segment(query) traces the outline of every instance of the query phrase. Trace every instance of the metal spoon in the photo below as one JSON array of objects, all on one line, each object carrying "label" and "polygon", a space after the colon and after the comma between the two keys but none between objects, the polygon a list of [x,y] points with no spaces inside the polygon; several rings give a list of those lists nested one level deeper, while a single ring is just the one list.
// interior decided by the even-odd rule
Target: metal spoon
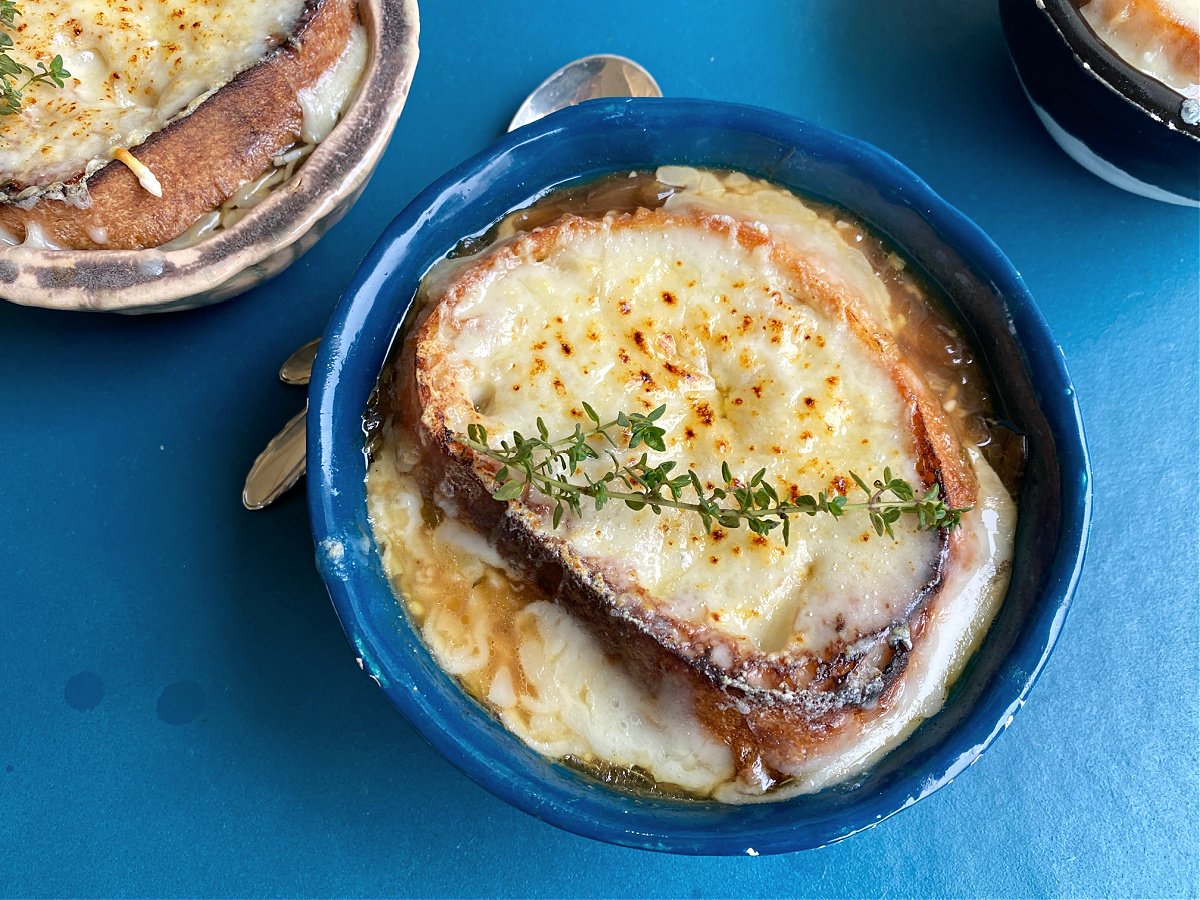
[{"label": "metal spoon", "polygon": [[[662,97],[662,92],[652,76],[636,62],[620,56],[602,54],[582,58],[567,64],[548,77],[523,102],[509,126],[510,131],[564,108],[592,99],[607,97]],[[306,408],[290,420],[257,457],[247,476],[242,497],[243,506],[255,511],[269,505],[293,487],[306,470]],[[279,377],[285,384],[302,385],[308,384],[319,338],[299,347],[281,366]]]},{"label": "metal spoon", "polygon": [[310,341],[299,348],[284,362],[279,371],[279,377],[282,382],[289,385],[307,385],[310,381],[312,365],[321,339],[317,338]]},{"label": "metal spoon", "polygon": [[304,408],[287,423],[284,427],[267,445],[256,459],[247,477],[243,491],[242,500],[244,507],[249,510],[261,509],[269,505],[295,485],[306,469],[306,424],[307,402]]},{"label": "metal spoon", "polygon": [[[252,465],[245,482],[242,498],[243,506],[250,510],[261,509],[272,503],[293,486],[306,471],[306,403],[304,409],[290,420],[276,436],[271,439]],[[279,379],[286,384],[302,386],[309,383],[313,363],[320,338],[308,342],[291,354],[279,369]]]},{"label": "metal spoon", "polygon": [[512,131],[560,109],[575,105],[587,100],[608,97],[662,97],[662,91],[650,73],[636,62],[621,56],[602,54],[581,58],[565,65],[545,79],[526,99],[517,111],[508,128]]}]

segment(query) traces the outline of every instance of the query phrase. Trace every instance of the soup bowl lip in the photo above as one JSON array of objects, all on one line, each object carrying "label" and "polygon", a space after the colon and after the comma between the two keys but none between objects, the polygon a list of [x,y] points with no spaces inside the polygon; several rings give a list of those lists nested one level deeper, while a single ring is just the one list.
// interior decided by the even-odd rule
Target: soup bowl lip
[{"label": "soup bowl lip", "polygon": [[1183,103],[1188,99],[1173,88],[1127,62],[1094,31],[1073,0],[1039,0],[1036,4],[1080,65],[1091,75],[1123,99],[1160,124],[1200,142],[1200,123],[1189,123],[1182,118]]},{"label": "soup bowl lip", "polygon": [[[1082,565],[1090,521],[1091,475],[1081,417],[1063,356],[1016,270],[983,232],[892,157],[870,145],[775,111],[708,100],[659,99],[589,101],[513,132],[431,184],[400,213],[367,256],[332,315],[314,366],[308,432],[308,492],[317,564],[359,662],[428,743],[480,785],[515,806],[565,830],[614,844],[686,854],[751,854],[782,852],[822,846],[870,827],[947,784],[975,760],[1010,723],[1038,677],[1061,630]],[[1007,322],[1039,387],[1041,410],[1055,430],[1062,515],[1056,550],[1019,639],[1003,659],[1019,658],[1019,680],[988,690],[988,713],[965,718],[936,745],[926,771],[902,773],[876,793],[856,796],[841,809],[814,811],[805,796],[770,804],[729,806],[708,802],[645,801],[577,777],[552,781],[521,761],[531,752],[476,703],[469,713],[447,715],[436,694],[450,677],[430,665],[428,652],[407,623],[383,573],[366,514],[363,414],[395,332],[412,299],[398,294],[374,307],[393,277],[417,279],[451,248],[420,244],[428,224],[463,215],[476,192],[494,186],[496,178],[512,180],[531,198],[564,182],[543,172],[537,154],[571,129],[632,129],[643,135],[674,126],[709,128],[715,136],[747,132],[783,142],[801,152],[851,168],[858,179],[890,191],[992,282],[1006,300]],[[725,163],[732,168],[755,168],[732,152]],[[476,221],[459,238],[492,224]],[[586,161],[578,159],[576,177],[586,174]]]}]

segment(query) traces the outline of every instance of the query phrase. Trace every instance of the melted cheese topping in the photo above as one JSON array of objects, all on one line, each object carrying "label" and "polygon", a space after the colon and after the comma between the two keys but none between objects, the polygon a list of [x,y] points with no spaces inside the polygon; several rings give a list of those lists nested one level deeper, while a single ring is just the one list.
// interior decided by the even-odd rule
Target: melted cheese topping
[{"label": "melted cheese topping", "polygon": [[[851,470],[872,478],[886,466],[916,484],[915,457],[904,404],[891,377],[840,321],[829,320],[763,252],[747,251],[721,234],[692,229],[623,230],[582,226],[563,252],[519,258],[460,298],[453,308],[454,376],[475,405],[449,426],[464,432],[469,421],[482,421],[494,436],[515,429],[531,434],[539,414],[552,433],[568,433],[583,416],[575,398],[585,398],[603,415],[667,404],[668,456],[693,463],[702,480],[717,481],[722,460],[742,474],[766,468],[769,481],[805,492],[838,489]],[[383,561],[435,658],[522,739],[545,754],[646,771],[661,783],[733,803],[763,798],[759,788],[736,780],[729,748],[704,730],[679,686],[636,684],[565,611],[535,600],[485,540],[456,521],[453,497],[423,499],[414,473],[421,461],[411,432],[388,428],[368,476],[368,508]],[[864,517],[796,519],[786,551],[776,533],[764,541],[744,529],[702,532],[692,513],[632,511],[614,502],[600,511],[566,516],[558,531],[583,557],[621,565],[674,615],[747,640],[765,652],[820,652],[834,637],[869,633],[902,618],[909,595],[924,583],[936,536],[897,522],[897,541],[877,539]],[[973,447],[969,453],[980,482],[978,503],[955,536],[957,560],[910,659],[898,700],[870,725],[797,764],[788,785],[768,798],[815,790],[852,776],[875,761],[937,710],[983,634],[1006,590],[1016,509],[996,476]],[[894,319],[888,292],[863,255],[796,198],[760,182],[672,168],[659,171],[659,181],[683,187],[666,205],[675,211],[720,213],[755,222],[817,263],[827,280],[857,293],[881,323]],[[434,294],[467,263],[458,261],[430,274],[426,287]]]},{"label": "melted cheese topping", "polygon": [[11,180],[21,185],[45,185],[68,179],[108,162],[115,147],[134,147],[243,70],[255,64],[290,34],[304,6],[304,0],[79,0],[38,0],[21,4],[12,56],[30,65],[62,55],[65,68],[73,74],[63,89],[39,85],[29,90],[19,114],[0,117],[0,184]]},{"label": "melted cheese topping", "polygon": [[[853,488],[851,471],[869,479],[887,468],[916,484],[916,457],[905,402],[890,374],[841,321],[832,320],[796,295],[795,279],[761,252],[746,251],[730,236],[689,227],[609,228],[607,223],[583,228],[546,259],[524,254],[459,300],[442,326],[456,354],[448,363],[458,382],[450,389],[475,400],[478,411],[456,407],[448,424],[460,434],[477,419],[493,434],[534,433],[539,415],[553,434],[570,434],[577,422],[587,425],[578,399],[586,399],[604,417],[666,405],[667,451],[651,457],[688,460],[704,484],[720,485],[723,462],[744,479],[765,468],[768,482],[797,494],[844,493]],[[938,538],[907,520],[897,524],[899,541],[879,541],[864,518],[839,521],[827,516],[792,520],[790,547],[742,529],[701,532],[692,512],[665,509],[661,516],[615,504],[545,529],[566,539],[581,556],[606,567],[615,559],[673,616],[751,640],[762,652],[820,650],[839,637],[873,633],[902,617],[910,597],[927,581]],[[813,217],[814,245],[864,261],[829,224]],[[584,467],[599,478],[608,467],[606,459]],[[685,191],[670,208],[694,204]]]},{"label": "melted cheese topping", "polygon": [[347,46],[332,67],[323,73],[311,87],[299,90],[297,97],[303,116],[301,139],[308,144],[318,144],[327,137],[341,116],[357,87],[367,60],[368,44],[364,28],[356,23],[352,28]]},{"label": "melted cheese topping", "polygon": [[1091,0],[1079,10],[1097,36],[1122,58],[1131,65],[1188,97],[1200,97],[1200,3],[1195,0]]},{"label": "melted cheese topping", "polygon": [[[897,701],[859,733],[844,735],[840,741],[792,768],[792,781],[767,797],[772,800],[813,792],[844,781],[864,771],[901,743],[926,719],[940,711],[950,691],[978,647],[1001,604],[1010,579],[1017,510],[999,478],[974,447],[967,450],[980,483],[976,508],[963,516],[962,525],[953,535],[960,564],[950,567],[940,596],[931,608],[931,618],[910,656]],[[714,795],[728,802],[744,802],[764,799],[746,790],[746,785],[735,783],[718,786]]]}]

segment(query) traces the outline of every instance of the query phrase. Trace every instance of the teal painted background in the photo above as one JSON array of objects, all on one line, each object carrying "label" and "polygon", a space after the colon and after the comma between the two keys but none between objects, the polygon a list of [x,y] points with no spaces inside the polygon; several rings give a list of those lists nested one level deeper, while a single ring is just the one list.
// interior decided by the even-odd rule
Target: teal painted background
[{"label": "teal painted background", "polygon": [[[1041,130],[1015,82],[992,2],[566,2],[526,5],[425,0],[420,61],[406,113],[367,195],[315,249],[276,281],[226,305],[161,318],[81,316],[0,306],[0,894],[289,894],[759,896],[764,895],[1197,895],[1198,885],[1197,397],[1200,320],[1200,215],[1120,193],[1072,164]],[[301,404],[302,395],[275,382],[275,368],[296,345],[318,333],[358,261],[395,213],[428,182],[491,141],[528,91],[561,62],[599,50],[627,54],[649,66],[667,93],[771,106],[881,145],[982,226],[1017,264],[1066,352],[1085,417],[1095,468],[1095,515],[1089,559],[1061,642],[1026,708],[985,757],[953,785],[874,830],[824,850],[760,859],[683,859],[609,847],[556,831],[490,797],[429,751],[356,666],[313,567],[304,500],[298,493],[264,514],[239,507],[240,481],[260,447]]]}]

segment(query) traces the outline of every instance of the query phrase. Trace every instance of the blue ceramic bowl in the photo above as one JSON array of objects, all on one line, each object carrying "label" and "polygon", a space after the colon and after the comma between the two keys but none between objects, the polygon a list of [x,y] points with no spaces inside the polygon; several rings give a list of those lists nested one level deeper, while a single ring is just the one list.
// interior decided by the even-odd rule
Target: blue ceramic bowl
[{"label": "blue ceramic bowl", "polygon": [[1077,10],[1078,0],[999,0],[1001,20],[1018,77],[1039,119],[1062,149],[1085,168],[1120,188],[1158,201],[1200,207],[1200,105],[1127,63],[1097,37]]},{"label": "blue ceramic bowl", "polygon": [[[621,100],[588,102],[516,131],[430,186],[398,216],[367,257],[331,319],[314,369],[308,433],[309,497],[319,569],[363,667],[425,738],[476,782],[516,806],[562,828],[603,841],[662,851],[696,854],[760,854],[817,847],[871,826],[944,786],[977,759],[1022,706],[1062,627],[1083,557],[1090,512],[1090,473],[1079,412],[1062,354],[1016,271],[989,239],[902,165],[870,146],[772,111],[697,100]],[[529,750],[438,668],[392,594],[377,553],[366,511],[363,413],[398,325],[406,314],[423,273],[460,241],[547,190],[616,171],[651,168],[669,163],[738,169],[845,207],[894,241],[953,298],[998,386],[1001,410],[1030,440],[1011,590],[983,645],[942,711],[865,775],[850,783],[779,803],[743,806],[647,799],[611,790]]]}]

